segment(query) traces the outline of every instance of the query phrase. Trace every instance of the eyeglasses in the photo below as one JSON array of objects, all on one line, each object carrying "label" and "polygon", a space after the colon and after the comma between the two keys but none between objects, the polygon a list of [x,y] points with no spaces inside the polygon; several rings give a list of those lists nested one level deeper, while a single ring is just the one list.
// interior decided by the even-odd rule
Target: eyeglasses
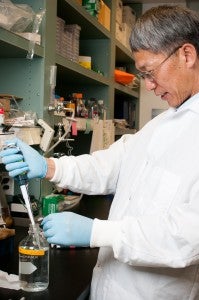
[{"label": "eyeglasses", "polygon": [[173,55],[177,52],[177,50],[181,48],[181,46],[180,46],[176,48],[159,64],[159,65],[153,69],[149,71],[145,71],[141,72],[141,70],[137,75],[139,78],[146,79],[150,81],[154,81],[155,79],[155,71],[159,70],[157,69],[159,68]]}]

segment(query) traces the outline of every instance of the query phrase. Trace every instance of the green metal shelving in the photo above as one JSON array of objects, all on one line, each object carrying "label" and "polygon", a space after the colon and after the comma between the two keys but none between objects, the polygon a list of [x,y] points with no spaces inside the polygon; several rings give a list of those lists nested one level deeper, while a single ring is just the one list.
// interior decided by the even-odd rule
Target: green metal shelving
[{"label": "green metal shelving", "polygon": [[[34,56],[32,60],[26,58],[29,47],[29,41],[24,38],[2,28],[0,28],[0,93],[7,93],[16,95],[24,98],[19,104],[22,109],[36,111],[39,118],[42,118],[53,126],[54,120],[47,109],[50,97],[50,67],[57,64],[57,88],[64,97],[66,93],[77,92],[83,92],[85,98],[94,97],[97,99],[104,99],[105,103],[108,108],[108,118],[114,118],[114,102],[115,97],[123,95],[138,103],[139,94],[138,90],[132,90],[119,84],[116,84],[114,80],[114,70],[117,62],[121,63],[133,65],[133,60],[130,51],[115,39],[115,28],[116,4],[114,0],[104,0],[111,10],[111,30],[109,31],[104,27],[93,17],[75,0],[24,0],[23,2],[32,6],[33,10],[37,11],[41,9],[46,9],[46,13],[41,25],[40,32],[42,36],[42,41],[41,45],[35,45],[34,52]],[[81,26],[80,39],[80,55],[90,54],[97,68],[101,68],[102,74],[86,69],[74,62],[66,59],[56,53],[56,16],[64,19],[67,24],[77,24]],[[49,184],[39,181],[33,184],[35,189],[42,195],[49,193]],[[13,3],[21,3],[21,0],[13,0]]]}]

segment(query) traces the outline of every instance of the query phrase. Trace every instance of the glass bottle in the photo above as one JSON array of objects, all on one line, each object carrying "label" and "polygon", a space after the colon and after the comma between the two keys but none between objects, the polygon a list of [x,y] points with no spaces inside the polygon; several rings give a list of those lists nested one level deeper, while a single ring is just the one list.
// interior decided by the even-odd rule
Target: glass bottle
[{"label": "glass bottle", "polygon": [[91,107],[91,118],[94,119],[98,119],[99,116],[98,111],[98,107],[97,100],[95,99],[93,99],[93,103]]},{"label": "glass bottle", "polygon": [[[74,99],[72,95],[69,95],[66,100],[66,108],[68,108],[73,109],[74,113],[74,117],[75,116],[76,106]],[[70,113],[65,115],[70,116],[73,114]]]},{"label": "glass bottle", "polygon": [[105,109],[104,102],[103,100],[98,100],[98,112],[100,119],[105,120],[106,118],[106,113]]},{"label": "glass bottle", "polygon": [[34,226],[30,223],[28,234],[28,236],[23,239],[19,244],[19,276],[20,284],[21,288],[25,291],[34,292],[45,290],[48,286],[49,282],[49,245],[42,232],[38,224]]},{"label": "glass bottle", "polygon": [[75,110],[76,108],[75,115],[77,117],[81,117],[81,111],[83,106],[83,102],[82,100],[83,96],[82,93],[73,93],[73,97],[75,104]]}]

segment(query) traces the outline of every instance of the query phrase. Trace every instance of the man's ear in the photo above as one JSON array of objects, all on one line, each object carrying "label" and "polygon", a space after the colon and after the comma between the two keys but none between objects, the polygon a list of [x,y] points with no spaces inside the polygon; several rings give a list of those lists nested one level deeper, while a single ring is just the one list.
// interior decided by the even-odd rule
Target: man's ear
[{"label": "man's ear", "polygon": [[180,51],[180,55],[181,57],[189,68],[193,66],[194,65],[196,61],[198,56],[197,53],[196,49],[193,45],[189,43],[185,43],[179,50]]}]

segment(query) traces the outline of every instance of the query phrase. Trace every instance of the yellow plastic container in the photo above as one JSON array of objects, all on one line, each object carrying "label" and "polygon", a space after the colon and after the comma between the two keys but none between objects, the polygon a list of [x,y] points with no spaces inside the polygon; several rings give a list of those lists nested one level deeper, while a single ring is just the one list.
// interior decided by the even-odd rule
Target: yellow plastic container
[{"label": "yellow plastic container", "polygon": [[90,69],[91,69],[91,57],[89,56],[79,56],[79,64],[85,68]]}]

